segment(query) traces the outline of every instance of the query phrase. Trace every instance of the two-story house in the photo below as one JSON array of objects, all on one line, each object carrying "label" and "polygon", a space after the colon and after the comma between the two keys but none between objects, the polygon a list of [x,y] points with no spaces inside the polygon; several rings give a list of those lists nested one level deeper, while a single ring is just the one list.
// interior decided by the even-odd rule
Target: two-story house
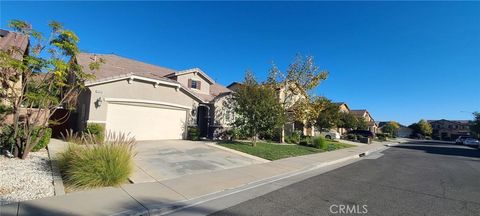
[{"label": "two-story house", "polygon": [[367,124],[368,130],[375,134],[376,133],[378,132],[378,126],[377,124],[371,115],[367,110],[363,109],[361,110],[350,110],[350,114],[351,113],[357,117],[360,118],[364,118]]},{"label": "two-story house", "polygon": [[448,120],[443,119],[439,120],[428,120],[428,123],[430,123],[432,127],[432,138],[436,139],[447,140],[453,140],[457,138],[459,136],[466,136],[470,135],[470,122],[467,120]]},{"label": "two-story house", "polygon": [[[188,126],[198,126],[202,137],[212,137],[221,129],[228,126],[234,115],[224,107],[225,101],[232,91],[217,83],[199,68],[178,71],[171,69],[145,63],[111,54],[106,55],[82,53],[77,56],[76,62],[83,67],[84,71],[95,75],[95,79],[85,83],[86,88],[79,96],[76,114],[76,130],[83,130],[88,123],[95,123],[104,125],[106,131],[129,133],[138,140],[184,139]],[[89,64],[94,61],[100,61],[100,57],[104,61],[99,70],[90,70]]]}]

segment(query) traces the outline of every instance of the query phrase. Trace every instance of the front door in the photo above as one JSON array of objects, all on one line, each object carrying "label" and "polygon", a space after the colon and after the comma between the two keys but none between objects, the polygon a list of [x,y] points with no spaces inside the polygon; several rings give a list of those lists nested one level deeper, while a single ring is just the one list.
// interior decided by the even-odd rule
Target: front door
[{"label": "front door", "polygon": [[205,106],[199,106],[198,109],[197,120],[197,124],[199,128],[200,132],[200,137],[207,137],[208,133],[209,121],[210,117],[209,112],[209,108]]}]

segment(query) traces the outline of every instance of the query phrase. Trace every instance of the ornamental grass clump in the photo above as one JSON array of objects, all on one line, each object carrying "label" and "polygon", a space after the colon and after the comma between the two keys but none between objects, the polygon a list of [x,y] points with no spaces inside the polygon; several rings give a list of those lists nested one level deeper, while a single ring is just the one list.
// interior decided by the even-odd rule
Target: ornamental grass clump
[{"label": "ornamental grass clump", "polygon": [[90,134],[84,136],[84,142],[89,144],[80,144],[70,143],[65,152],[59,154],[59,165],[66,185],[75,188],[89,188],[113,186],[118,186],[128,181],[128,178],[133,171],[133,159],[134,155],[133,148],[135,144],[135,138],[130,138],[124,134],[119,134],[111,133],[107,135],[107,141],[90,144],[87,140],[92,140],[99,141]]}]

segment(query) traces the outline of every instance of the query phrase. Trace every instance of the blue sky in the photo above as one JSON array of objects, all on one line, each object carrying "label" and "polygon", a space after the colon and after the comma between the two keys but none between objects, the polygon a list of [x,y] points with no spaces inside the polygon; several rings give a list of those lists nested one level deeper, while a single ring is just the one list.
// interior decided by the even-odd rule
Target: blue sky
[{"label": "blue sky", "polygon": [[245,70],[252,69],[258,78],[264,79],[273,62],[281,68],[285,69],[297,53],[314,56],[317,64],[330,72],[330,77],[315,90],[315,94],[328,97],[334,101],[344,101],[353,109],[368,109],[376,120],[395,120],[407,124],[423,119],[472,119],[468,112],[480,111],[480,3],[476,2],[303,2],[299,3],[279,2],[146,2],[140,3],[120,2],[0,2],[0,26],[6,28],[8,20],[21,19],[30,22],[38,30],[48,32],[47,25],[50,20],[57,20],[79,35],[81,49],[87,52],[112,53],[146,62],[179,70],[199,66],[218,82],[227,85],[232,82],[242,80]]}]

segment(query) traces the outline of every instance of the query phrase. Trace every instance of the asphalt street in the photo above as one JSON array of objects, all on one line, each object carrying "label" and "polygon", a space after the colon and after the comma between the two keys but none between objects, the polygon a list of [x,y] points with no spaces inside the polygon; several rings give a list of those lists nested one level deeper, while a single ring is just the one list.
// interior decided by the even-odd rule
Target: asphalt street
[{"label": "asphalt street", "polygon": [[436,215],[480,215],[480,150],[464,146],[436,143],[416,143],[414,144],[403,144],[369,156],[365,159],[293,184],[214,213],[212,215],[304,215]]}]

